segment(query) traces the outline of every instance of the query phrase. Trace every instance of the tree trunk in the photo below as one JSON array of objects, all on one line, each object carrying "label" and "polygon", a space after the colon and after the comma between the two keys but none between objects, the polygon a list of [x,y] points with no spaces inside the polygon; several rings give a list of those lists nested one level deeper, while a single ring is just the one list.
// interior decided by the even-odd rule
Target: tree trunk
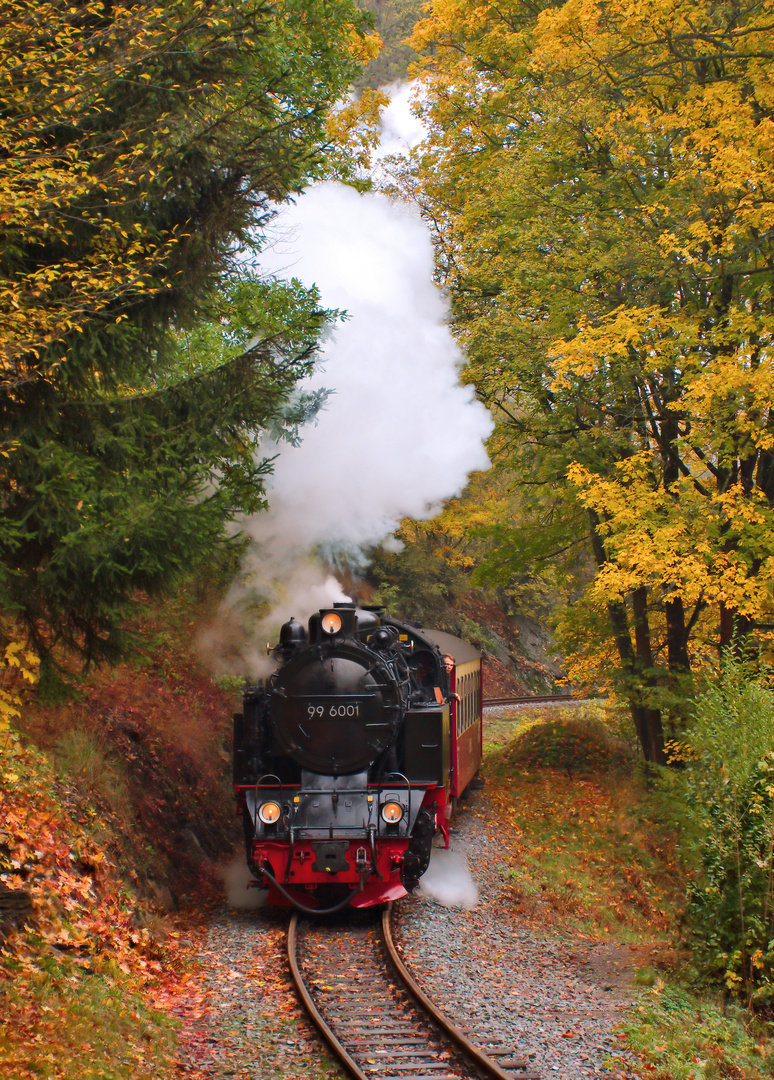
[{"label": "tree trunk", "polygon": [[[636,653],[631,638],[628,609],[622,602],[608,604],[608,611],[622,668],[627,682],[627,700],[644,757],[649,764],[667,764],[661,715],[660,710],[649,707],[643,701],[640,686],[652,668],[652,656],[646,602],[646,590],[636,590],[634,598],[635,612],[635,639],[638,645]],[[597,565],[602,566],[607,560],[603,543],[597,531],[598,518],[591,510],[589,514],[592,547]]]},{"label": "tree trunk", "polygon": [[753,624],[747,616],[741,615],[734,609],[728,608],[725,603],[721,603],[720,610],[719,650],[722,651],[727,648],[733,648],[734,653],[741,659],[749,658],[750,653],[756,651],[750,645],[749,638],[753,628]]},{"label": "tree trunk", "polygon": [[682,673],[690,670],[690,662],[687,645],[688,635],[686,625],[684,605],[681,598],[665,601],[665,612],[667,628],[667,638],[668,668],[670,672]]},{"label": "tree trunk", "polygon": [[[657,682],[654,667],[649,624],[646,586],[640,586],[632,595],[636,655],[634,661],[633,670],[638,673],[643,687],[647,690],[655,690]],[[642,694],[640,690],[640,702],[630,700],[630,707],[634,716],[645,758],[648,762],[656,764],[667,764],[664,741],[661,710],[652,707],[642,700]]]}]

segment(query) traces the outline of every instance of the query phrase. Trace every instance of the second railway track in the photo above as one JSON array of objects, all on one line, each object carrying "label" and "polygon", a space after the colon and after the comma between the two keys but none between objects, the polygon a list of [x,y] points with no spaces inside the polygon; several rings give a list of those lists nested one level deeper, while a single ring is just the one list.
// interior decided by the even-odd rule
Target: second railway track
[{"label": "second railway track", "polygon": [[392,942],[389,907],[382,912],[381,924],[377,916],[354,913],[338,921],[311,921],[294,913],[288,930],[288,954],[293,981],[307,1011],[333,1052],[356,1080],[541,1080],[511,1045],[477,1046],[430,1003],[406,970]]},{"label": "second railway track", "polygon": [[582,703],[571,695],[555,695],[548,695],[508,696],[483,698],[483,708],[525,705],[552,704],[563,705],[573,705]]}]

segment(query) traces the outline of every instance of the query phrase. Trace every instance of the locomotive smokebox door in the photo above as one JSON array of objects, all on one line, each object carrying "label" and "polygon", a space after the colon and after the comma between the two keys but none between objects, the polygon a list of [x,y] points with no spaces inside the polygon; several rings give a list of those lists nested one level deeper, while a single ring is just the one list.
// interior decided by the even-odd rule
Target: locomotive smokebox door
[{"label": "locomotive smokebox door", "polygon": [[353,773],[368,767],[391,743],[402,712],[400,691],[388,668],[358,644],[346,643],[309,649],[295,657],[278,673],[269,701],[269,716],[277,751],[288,756],[306,769],[329,775]]},{"label": "locomotive smokebox door", "polygon": [[349,848],[349,842],[324,841],[313,843],[312,847],[316,856],[312,869],[318,872],[335,873],[349,870],[350,866],[346,858],[346,854]]}]

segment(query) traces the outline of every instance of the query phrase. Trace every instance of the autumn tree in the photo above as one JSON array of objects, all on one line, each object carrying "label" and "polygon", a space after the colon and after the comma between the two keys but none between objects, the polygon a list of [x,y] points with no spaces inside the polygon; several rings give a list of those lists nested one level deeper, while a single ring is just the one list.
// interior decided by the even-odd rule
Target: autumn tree
[{"label": "autumn tree", "polygon": [[423,75],[430,140],[415,162],[413,188],[436,232],[439,273],[453,295],[455,324],[471,358],[470,373],[481,393],[499,412],[505,436],[511,434],[509,467],[567,504],[565,544],[577,540],[581,507],[595,572],[587,591],[564,619],[573,676],[603,682],[612,668],[628,700],[646,758],[664,761],[664,722],[679,723],[683,689],[702,651],[742,642],[755,625],[769,621],[774,555],[772,449],[772,89],[773,26],[769,2],[719,4],[680,0],[545,3],[511,0],[495,7],[470,0],[435,0],[414,41],[430,53]]},{"label": "autumn tree", "polygon": [[4,611],[21,620],[34,647],[46,657],[57,642],[79,651],[88,662],[114,653],[121,613],[134,589],[156,587],[213,549],[230,517],[260,506],[267,465],[257,446],[267,424],[282,425],[289,393],[312,360],[324,314],[313,291],[262,282],[248,271],[243,252],[262,243],[262,230],[275,204],[326,171],[327,116],[359,69],[354,57],[367,38],[361,15],[351,0],[168,0],[108,3],[15,0],[0,11],[0,367],[1,465],[0,585]]}]

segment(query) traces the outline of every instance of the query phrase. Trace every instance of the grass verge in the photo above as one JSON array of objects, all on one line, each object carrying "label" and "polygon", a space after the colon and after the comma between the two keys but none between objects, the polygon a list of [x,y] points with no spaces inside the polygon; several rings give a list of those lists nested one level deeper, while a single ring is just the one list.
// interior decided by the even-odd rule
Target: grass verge
[{"label": "grass verge", "polygon": [[20,970],[18,982],[0,981],[0,998],[3,1024],[0,1030],[0,1072],[13,1080],[75,1078],[94,1080],[155,1080],[176,1075],[177,1045],[174,1025],[166,1014],[150,1008],[131,978],[116,969],[101,974],[83,972],[76,964],[49,956],[34,969]]},{"label": "grass verge", "polygon": [[656,978],[652,987],[640,995],[624,1028],[632,1050],[643,1057],[645,1074],[655,1080],[719,1080],[725,1078],[756,1080],[774,1075],[770,1025],[740,1008],[707,995],[701,996],[674,977]]}]

